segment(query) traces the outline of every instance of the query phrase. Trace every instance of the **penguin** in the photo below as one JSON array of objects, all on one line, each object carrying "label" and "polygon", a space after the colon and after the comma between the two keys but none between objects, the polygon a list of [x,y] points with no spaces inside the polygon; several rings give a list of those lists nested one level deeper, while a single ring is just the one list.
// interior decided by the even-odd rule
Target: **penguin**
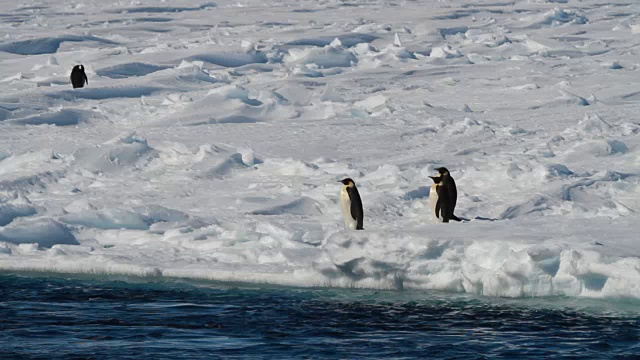
[{"label": "penguin", "polygon": [[454,213],[455,206],[457,201],[457,190],[455,182],[446,168],[442,167],[435,170],[439,172],[437,176],[429,176],[435,182],[431,187],[429,196],[432,213],[436,219],[446,223],[450,220],[461,221]]},{"label": "penguin", "polygon": [[80,88],[84,87],[85,83],[88,85],[88,79],[85,73],[83,65],[76,65],[72,70],[70,77],[71,82],[74,89],[76,88]]},{"label": "penguin", "polygon": [[353,230],[363,230],[363,205],[358,191],[353,180],[348,178],[338,181],[345,185],[341,188],[340,197],[340,205],[342,212],[344,223],[347,228]]}]

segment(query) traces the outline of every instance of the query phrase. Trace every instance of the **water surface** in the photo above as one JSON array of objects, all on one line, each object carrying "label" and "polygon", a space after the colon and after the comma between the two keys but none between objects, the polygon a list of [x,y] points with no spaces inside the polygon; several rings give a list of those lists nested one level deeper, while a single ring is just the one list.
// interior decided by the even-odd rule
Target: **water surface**
[{"label": "water surface", "polygon": [[180,359],[223,358],[283,359],[288,358],[358,358],[362,359],[455,358],[486,359],[505,358],[577,358],[622,359],[640,356],[640,304],[633,301],[592,300],[563,298],[525,299],[505,299],[426,291],[395,291],[307,289],[210,283],[160,279],[153,281],[131,278],[124,279],[0,274],[0,359]]}]

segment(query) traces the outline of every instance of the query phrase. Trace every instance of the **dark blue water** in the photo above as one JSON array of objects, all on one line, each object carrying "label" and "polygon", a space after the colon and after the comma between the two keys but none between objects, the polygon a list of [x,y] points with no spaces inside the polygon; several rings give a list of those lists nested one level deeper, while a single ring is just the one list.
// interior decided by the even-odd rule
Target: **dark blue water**
[{"label": "dark blue water", "polygon": [[449,293],[407,291],[399,292],[359,290],[315,290],[172,281],[144,282],[134,279],[125,280],[52,277],[17,274],[0,274],[0,359],[187,359],[244,358],[257,359],[320,358],[363,359],[456,358],[460,359],[569,358],[624,359],[640,358],[640,304],[630,301],[601,301],[559,298],[514,300],[476,297]]}]

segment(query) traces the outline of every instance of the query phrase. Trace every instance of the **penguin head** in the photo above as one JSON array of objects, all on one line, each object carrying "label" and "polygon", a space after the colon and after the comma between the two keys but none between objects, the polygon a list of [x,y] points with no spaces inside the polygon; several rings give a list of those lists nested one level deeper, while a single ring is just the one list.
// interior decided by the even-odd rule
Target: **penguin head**
[{"label": "penguin head", "polygon": [[441,167],[435,170],[442,176],[446,176],[450,174],[449,173],[448,169],[444,167]]},{"label": "penguin head", "polygon": [[429,176],[429,178],[430,178],[435,182],[433,183],[438,184],[442,181],[442,177],[440,176]]},{"label": "penguin head", "polygon": [[84,72],[84,68],[83,65],[77,65],[76,66],[75,65],[73,69],[74,73],[75,71],[79,71]]},{"label": "penguin head", "polygon": [[350,178],[345,178],[345,179],[338,181],[345,185],[349,187],[355,186],[355,185],[354,181]]}]

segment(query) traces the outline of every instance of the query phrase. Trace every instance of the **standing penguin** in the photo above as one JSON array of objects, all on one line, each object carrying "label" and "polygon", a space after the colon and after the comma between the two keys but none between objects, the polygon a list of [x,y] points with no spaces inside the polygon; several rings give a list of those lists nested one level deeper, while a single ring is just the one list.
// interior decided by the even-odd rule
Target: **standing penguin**
[{"label": "standing penguin", "polygon": [[347,228],[353,230],[363,230],[363,208],[361,198],[353,180],[349,178],[339,181],[344,185],[341,190],[340,195],[340,205],[342,212],[344,223]]},{"label": "standing penguin", "polygon": [[88,85],[88,79],[85,73],[83,65],[76,65],[72,70],[70,77],[71,82],[74,89],[76,88],[80,88],[84,87],[85,83]]},{"label": "standing penguin", "polygon": [[449,223],[449,220],[462,221],[458,217],[454,215],[454,211],[457,200],[457,190],[455,182],[446,168],[442,167],[435,169],[439,172],[437,176],[429,176],[434,182],[430,190],[430,204],[435,218],[445,223]]}]

